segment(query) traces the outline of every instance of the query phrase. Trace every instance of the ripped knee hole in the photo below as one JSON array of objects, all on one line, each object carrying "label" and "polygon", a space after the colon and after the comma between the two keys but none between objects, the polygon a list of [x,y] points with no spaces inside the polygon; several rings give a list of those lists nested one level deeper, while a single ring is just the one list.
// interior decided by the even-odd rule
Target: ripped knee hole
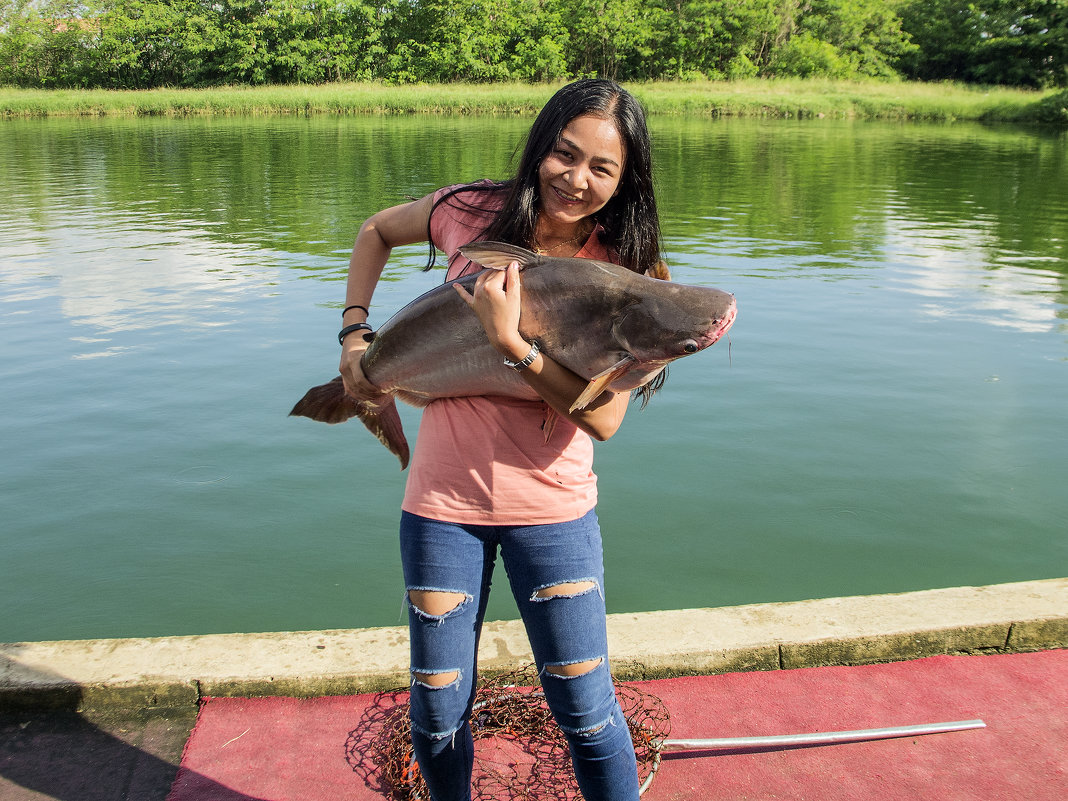
[{"label": "ripped knee hole", "polygon": [[591,591],[597,587],[596,581],[588,580],[573,582],[566,582],[539,589],[534,594],[534,598],[550,598],[560,596],[565,596],[569,597],[582,594]]},{"label": "ripped knee hole", "polygon": [[412,674],[417,681],[422,684],[433,687],[444,687],[456,682],[459,678],[459,672],[455,671],[442,673],[425,673],[412,670]]},{"label": "ripped knee hole", "polygon": [[469,597],[464,593],[433,590],[413,590],[408,590],[408,601],[421,613],[436,617],[445,615],[461,606]]},{"label": "ripped knee hole", "polygon": [[576,677],[591,672],[603,663],[603,658],[599,658],[582,662],[559,665],[545,665],[545,671],[554,675],[568,677]]}]

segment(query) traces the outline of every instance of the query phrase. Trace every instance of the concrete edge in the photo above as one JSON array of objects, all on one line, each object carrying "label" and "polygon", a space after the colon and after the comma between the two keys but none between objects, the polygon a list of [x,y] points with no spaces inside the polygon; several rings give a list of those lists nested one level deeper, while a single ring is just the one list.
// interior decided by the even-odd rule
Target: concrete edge
[{"label": "concrete edge", "polygon": [[[905,660],[941,654],[1011,653],[1068,647],[1068,578],[975,587],[962,587],[886,595],[844,597],[795,602],[609,615],[609,638],[614,674],[625,680],[834,665],[852,665]],[[195,706],[205,697],[277,695],[303,697],[373,692],[407,685],[407,633],[404,627],[345,630],[0,644],[0,709],[59,708],[82,710],[109,708],[174,708]],[[533,661],[520,621],[492,621],[485,624],[480,649],[480,669],[492,673],[510,670]]]}]

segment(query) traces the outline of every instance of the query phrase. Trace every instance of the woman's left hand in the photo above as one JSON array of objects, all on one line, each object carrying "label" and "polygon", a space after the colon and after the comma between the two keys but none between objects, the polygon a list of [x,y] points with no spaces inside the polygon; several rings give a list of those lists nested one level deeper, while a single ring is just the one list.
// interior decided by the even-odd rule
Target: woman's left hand
[{"label": "woman's left hand", "polygon": [[[596,439],[605,441],[617,431],[626,411],[629,393],[605,391],[583,408],[571,411],[573,403],[587,387],[587,381],[556,362],[543,351],[519,375],[559,414]],[[511,262],[505,271],[486,269],[479,273],[472,292],[459,284],[453,284],[458,293],[477,315],[493,347],[508,359],[517,362],[526,358],[532,345],[519,334],[521,282],[518,262]]]},{"label": "woman's left hand", "polygon": [[460,284],[453,285],[461,297],[476,314],[494,348],[508,358],[515,360],[523,359],[530,350],[530,344],[520,335],[519,328],[521,301],[521,280],[518,262],[512,261],[504,271],[487,269],[478,274],[472,293]]}]

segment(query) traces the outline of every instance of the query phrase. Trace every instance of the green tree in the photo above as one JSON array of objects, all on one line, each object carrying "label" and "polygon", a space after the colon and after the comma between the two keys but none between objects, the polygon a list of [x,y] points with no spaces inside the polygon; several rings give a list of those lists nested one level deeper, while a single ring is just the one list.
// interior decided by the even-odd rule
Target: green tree
[{"label": "green tree", "polygon": [[0,0],[0,81],[29,86],[92,86],[129,87],[362,80],[415,81],[551,81],[592,74],[624,80],[751,77],[774,75],[853,77],[944,79],[1044,87],[1068,85],[1068,0],[727,0],[173,0]]},{"label": "green tree", "polygon": [[267,83],[273,71],[273,59],[270,47],[275,25],[267,13],[269,0],[225,0],[218,5],[221,17],[222,44],[217,56],[215,71],[221,80],[227,82],[257,84]]},{"label": "green tree", "polygon": [[570,71],[575,76],[595,76],[626,80],[656,77],[648,67],[661,43],[658,33],[663,30],[666,17],[664,9],[638,0],[561,0],[564,17],[571,32]]},{"label": "green tree", "polygon": [[112,0],[100,15],[101,36],[98,44],[100,83],[117,88],[138,88],[195,83],[189,76],[197,72],[198,54],[190,49],[190,35],[206,24],[214,45],[218,46],[221,36],[213,15],[206,15],[194,0]]},{"label": "green tree", "polygon": [[[887,78],[896,76],[895,64],[914,47],[902,30],[900,17],[881,0],[809,0],[796,19],[797,43],[784,42],[775,60],[781,74],[813,75],[819,74],[837,77],[863,76]],[[801,72],[783,72],[783,64],[790,64]]]},{"label": "green tree", "polygon": [[95,50],[99,37],[100,28],[92,8],[77,0],[47,0],[39,3],[14,2],[4,7],[3,43],[0,48],[5,57],[5,63],[12,72],[12,82],[28,86],[55,87],[82,87],[94,85],[97,59]]},{"label": "green tree", "polygon": [[792,76],[806,78],[818,76],[842,79],[855,75],[855,69],[850,59],[831,43],[818,38],[815,34],[806,30],[793,35],[775,50],[770,61],[769,70],[771,74],[779,76]]},{"label": "green tree", "polygon": [[520,28],[510,60],[510,71],[513,78],[531,81],[549,81],[567,79],[570,75],[567,58],[571,43],[569,30],[565,24],[560,4],[554,0],[513,0],[512,11],[525,24]]},{"label": "green tree", "polygon": [[982,33],[976,49],[976,61],[972,69],[972,77],[979,82],[1041,87],[1068,85],[1068,0],[1025,0],[1018,2],[1003,0],[986,0],[979,5],[982,9],[980,26]]},{"label": "green tree", "polygon": [[0,84],[25,85],[32,85],[38,76],[38,64],[35,56],[41,45],[43,27],[39,18],[32,7],[32,0],[0,0]]},{"label": "green tree", "polygon": [[519,25],[506,0],[400,0],[390,19],[394,39],[387,62],[390,77],[403,82],[422,81],[482,81],[505,80],[511,78],[509,62]]},{"label": "green tree", "polygon": [[904,28],[917,46],[915,52],[903,54],[898,66],[909,77],[922,80],[951,79],[974,82],[1043,87],[1068,85],[1068,0],[1025,0],[1014,2],[1006,0],[910,0],[900,10]]},{"label": "green tree", "polygon": [[978,39],[977,20],[973,3],[968,0],[907,0],[899,10],[904,30],[917,47],[899,59],[898,66],[907,76],[927,80],[965,80],[969,64]]},{"label": "green tree", "polygon": [[754,77],[765,63],[781,31],[781,0],[668,0],[663,10],[668,14],[668,24],[658,38],[657,52],[660,57],[658,76],[678,78],[697,76],[713,78],[736,77]]},{"label": "green tree", "polygon": [[365,0],[334,0],[315,7],[321,15],[319,40],[323,46],[319,55],[321,66],[321,80],[369,80],[380,75],[381,70],[376,66],[384,61],[385,51],[382,42],[383,33],[381,21],[386,9]]}]

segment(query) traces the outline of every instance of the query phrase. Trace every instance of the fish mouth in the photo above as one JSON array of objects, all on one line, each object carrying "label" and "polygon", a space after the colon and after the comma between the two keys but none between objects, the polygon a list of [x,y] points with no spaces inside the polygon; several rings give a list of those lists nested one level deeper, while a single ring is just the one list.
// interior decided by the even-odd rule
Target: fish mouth
[{"label": "fish mouth", "polygon": [[712,322],[713,328],[702,338],[703,342],[702,349],[709,347],[714,344],[731,328],[735,321],[737,316],[737,305],[736,300],[732,297],[731,302],[724,316]]}]

